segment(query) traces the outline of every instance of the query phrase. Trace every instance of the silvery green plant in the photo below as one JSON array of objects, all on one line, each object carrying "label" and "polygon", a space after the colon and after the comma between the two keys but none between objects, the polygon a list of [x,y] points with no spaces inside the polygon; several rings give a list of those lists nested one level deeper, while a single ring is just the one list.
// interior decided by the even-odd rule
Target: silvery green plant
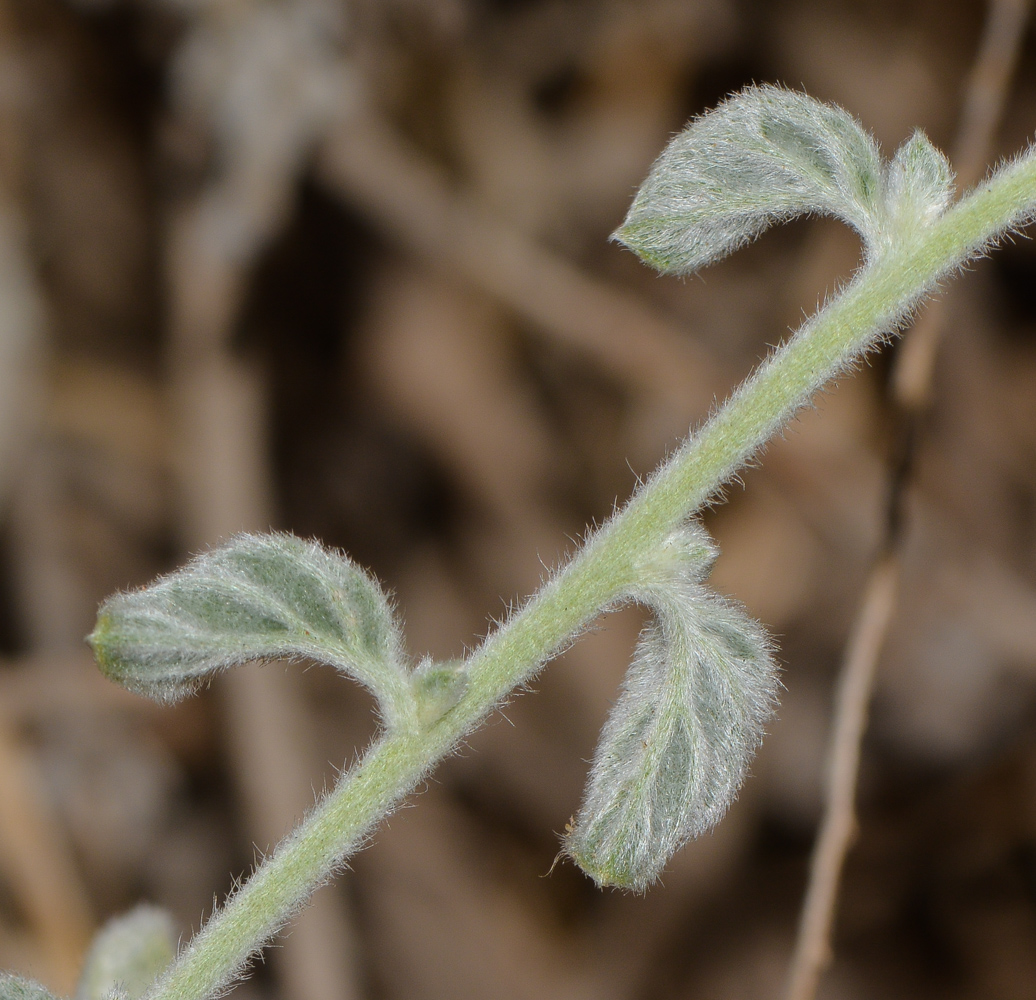
[{"label": "silvery green plant", "polygon": [[[736,794],[774,705],[777,680],[768,639],[737,605],[709,591],[706,581],[717,550],[695,515],[819,388],[898,328],[937,284],[1008,232],[1036,218],[1036,154],[1028,150],[954,205],[951,167],[921,132],[915,133],[886,164],[871,137],[844,111],[777,87],[749,88],[695,121],[671,142],[652,169],[615,237],[664,273],[686,274],[730,253],[775,223],[808,212],[840,217],[861,235],[865,255],[857,274],[734,392],[536,594],[463,661],[409,663],[389,604],[374,580],[344,556],[288,535],[241,535],[143,590],[114,596],[103,605],[91,641],[103,672],[132,689],[166,701],[181,696],[220,670],[251,659],[304,657],[330,664],[367,687],[378,700],[382,731],[363,757],[160,973],[170,953],[155,945],[155,923],[136,917],[139,933],[104,931],[108,958],[91,957],[84,998],[138,996],[141,979],[153,974],[146,1000],[204,1000],[224,992],[250,959],[443,757],[598,616],[626,602],[641,602],[651,613],[623,687],[602,732],[582,802],[564,849],[597,883],[642,890],[657,878],[675,849],[718,822]],[[0,980],[0,1000],[45,999],[43,987],[10,976]]]},{"label": "silvery green plant", "polygon": [[701,525],[691,522],[680,526],[639,571],[639,584],[626,595],[651,609],[653,620],[642,632],[620,694],[606,722],[594,758],[584,801],[566,837],[565,850],[598,884],[644,889],[658,876],[669,857],[690,838],[709,830],[722,816],[736,794],[774,704],[776,675],[765,634],[737,605],[714,594],[703,584],[717,552]]}]

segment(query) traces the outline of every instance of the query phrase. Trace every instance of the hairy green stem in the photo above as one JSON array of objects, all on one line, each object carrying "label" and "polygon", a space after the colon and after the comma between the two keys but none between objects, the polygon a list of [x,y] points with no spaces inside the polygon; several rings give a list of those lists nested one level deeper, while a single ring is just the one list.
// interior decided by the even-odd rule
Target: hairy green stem
[{"label": "hairy green stem", "polygon": [[148,994],[149,1000],[202,1000],[225,989],[247,961],[363,841],[377,823],[417,786],[423,777],[517,687],[636,582],[636,568],[686,519],[708,501],[817,390],[896,326],[936,284],[1003,233],[1031,219],[1036,211],[1036,157],[1027,153],[933,222],[862,267],[852,282],[778,350],[733,395],[524,608],[490,636],[467,662],[462,696],[443,716],[422,731],[387,733],[256,871],[248,882],[211,919]]}]

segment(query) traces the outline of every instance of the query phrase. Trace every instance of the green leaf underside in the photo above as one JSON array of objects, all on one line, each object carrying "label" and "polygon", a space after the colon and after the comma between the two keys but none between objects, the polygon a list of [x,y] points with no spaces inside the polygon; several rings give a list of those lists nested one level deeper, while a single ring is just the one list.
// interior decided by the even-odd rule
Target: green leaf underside
[{"label": "green leaf underside", "polygon": [[197,557],[180,570],[143,589],[114,596],[103,604],[90,642],[103,672],[126,687],[160,700],[175,700],[190,692],[204,678],[219,669],[257,659],[308,657],[334,665],[376,691],[383,687],[386,671],[398,673],[401,656],[390,609],[377,584],[346,557],[286,534],[238,535],[225,545]]},{"label": "green leaf underside", "polygon": [[859,231],[869,247],[879,241],[884,219],[884,183],[882,162],[874,141],[847,112],[775,86],[748,88],[695,121],[673,139],[652,168],[615,237],[663,273],[689,273],[736,250],[776,222],[806,213],[828,214],[842,219]]},{"label": "green leaf underside", "polygon": [[642,596],[655,612],[655,620],[643,632],[621,692],[605,726],[594,759],[584,801],[565,846],[568,854],[599,884],[642,890],[658,877],[672,854],[690,839],[707,831],[721,818],[736,795],[774,705],[777,681],[766,635],[736,606],[691,580]]}]

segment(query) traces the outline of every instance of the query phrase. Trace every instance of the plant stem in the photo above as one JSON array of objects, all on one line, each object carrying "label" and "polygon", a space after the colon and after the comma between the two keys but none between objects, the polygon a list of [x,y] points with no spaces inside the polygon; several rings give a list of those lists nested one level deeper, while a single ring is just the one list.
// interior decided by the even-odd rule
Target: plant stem
[{"label": "plant stem", "polygon": [[489,636],[467,662],[464,691],[456,705],[425,731],[386,733],[210,921],[148,994],[149,1000],[201,1000],[225,989],[247,961],[362,842],[376,824],[514,688],[526,681],[599,613],[627,593],[637,581],[637,565],[665,542],[672,530],[707,502],[816,391],[897,325],[939,281],[983,249],[1001,233],[1030,219],[1036,210],[1036,158],[1026,154],[930,224],[863,267],[851,283],[774,353],[634,496],[517,615]]}]

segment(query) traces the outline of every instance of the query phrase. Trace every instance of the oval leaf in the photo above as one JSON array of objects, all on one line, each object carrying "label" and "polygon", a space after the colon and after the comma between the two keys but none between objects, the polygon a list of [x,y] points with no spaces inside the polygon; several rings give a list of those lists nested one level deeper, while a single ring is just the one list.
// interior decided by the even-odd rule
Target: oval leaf
[{"label": "oval leaf", "polygon": [[[664,552],[657,577],[647,579],[637,598],[652,607],[655,619],[643,632],[618,699],[604,727],[594,758],[584,801],[566,841],[564,850],[599,884],[643,890],[656,879],[673,853],[689,840],[713,827],[733,801],[776,702],[777,675],[766,634],[740,607],[712,593],[699,582],[704,574],[696,540],[703,531],[697,527],[680,530]],[[674,554],[687,553],[681,570]]]},{"label": "oval leaf", "polygon": [[615,238],[663,273],[689,273],[738,249],[774,223],[808,212],[839,217],[859,231],[870,249],[878,245],[884,223],[883,164],[873,139],[846,111],[780,87],[749,87],[690,124],[672,140],[653,166]]},{"label": "oval leaf", "polygon": [[127,687],[157,700],[174,701],[193,691],[204,678],[221,669],[253,660],[304,657],[331,664],[368,687],[377,697],[389,723],[407,708],[411,699],[408,674],[403,666],[399,636],[387,601],[377,583],[345,556],[287,534],[243,535],[193,559],[188,565],[143,589],[110,597],[101,607],[96,628],[89,639],[103,673]]}]

